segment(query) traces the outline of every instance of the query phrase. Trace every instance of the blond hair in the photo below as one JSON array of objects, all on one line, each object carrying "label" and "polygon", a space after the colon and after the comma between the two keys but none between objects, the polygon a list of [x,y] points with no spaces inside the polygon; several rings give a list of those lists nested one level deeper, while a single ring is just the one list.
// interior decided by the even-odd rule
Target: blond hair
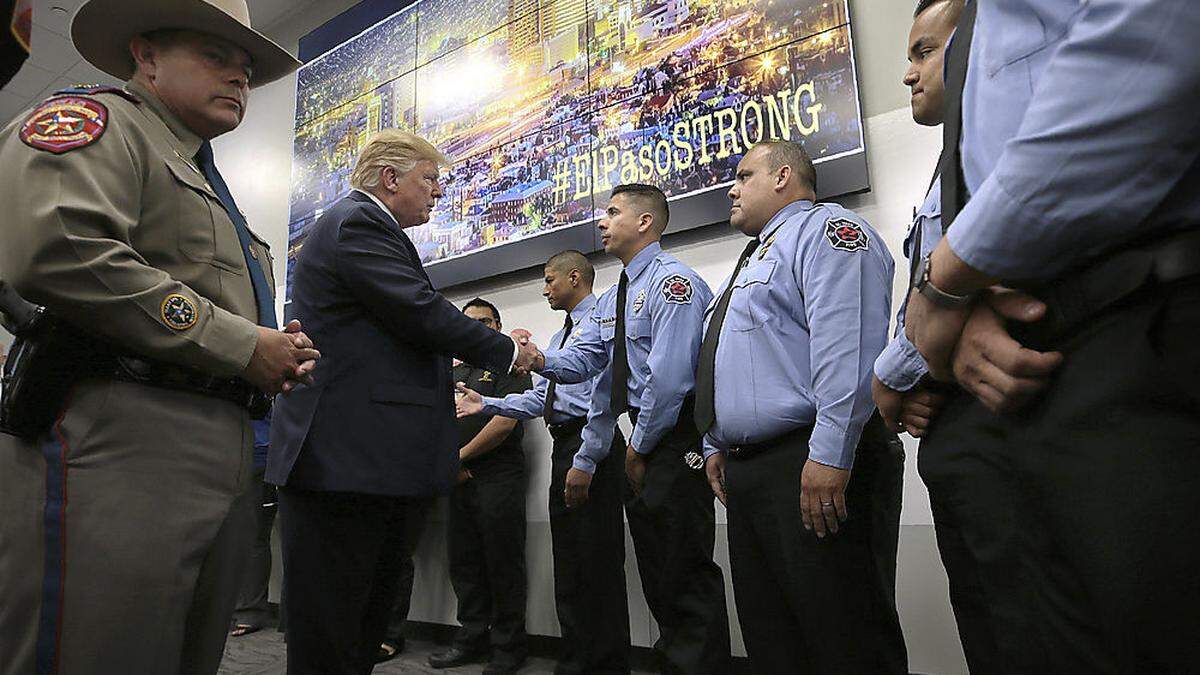
[{"label": "blond hair", "polygon": [[439,166],[445,166],[449,164],[445,156],[426,140],[413,133],[396,129],[385,129],[371,135],[361,149],[350,179],[351,188],[363,190],[377,187],[380,182],[380,171],[386,167],[391,167],[401,174],[411,171],[419,161],[428,160]]}]

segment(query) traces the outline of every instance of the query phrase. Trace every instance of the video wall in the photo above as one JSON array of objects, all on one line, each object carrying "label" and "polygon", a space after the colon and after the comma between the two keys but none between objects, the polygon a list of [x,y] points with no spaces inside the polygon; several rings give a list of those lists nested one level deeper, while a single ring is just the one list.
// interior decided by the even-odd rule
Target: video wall
[{"label": "video wall", "polygon": [[307,228],[347,190],[356,153],[372,131],[392,127],[415,131],[439,147],[452,162],[444,177],[444,195],[429,224],[407,230],[437,284],[444,286],[542,263],[551,253],[569,247],[591,252],[601,248],[594,224],[613,185],[632,181],[659,185],[672,200],[672,232],[728,219],[727,189],[741,155],[754,144],[770,136],[800,140],[817,163],[823,197],[867,188],[865,150],[846,0],[423,0],[405,5],[369,0],[302,39],[298,79],[290,218],[289,259],[302,248]]}]

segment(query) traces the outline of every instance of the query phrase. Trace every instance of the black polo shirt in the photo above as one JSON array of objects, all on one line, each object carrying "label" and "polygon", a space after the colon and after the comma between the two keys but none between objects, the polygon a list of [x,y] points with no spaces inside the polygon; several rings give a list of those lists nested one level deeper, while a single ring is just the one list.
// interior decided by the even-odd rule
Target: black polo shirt
[{"label": "black polo shirt", "polygon": [[[467,387],[485,396],[501,397],[514,393],[521,393],[532,388],[531,376],[527,374],[516,376],[506,373],[498,373],[463,364],[454,367],[454,382],[465,382]],[[463,466],[476,475],[493,471],[524,470],[524,456],[522,447],[523,424],[519,422],[500,444],[489,452],[464,462]],[[459,443],[460,448],[473,439],[494,416],[479,414],[458,419]]]}]

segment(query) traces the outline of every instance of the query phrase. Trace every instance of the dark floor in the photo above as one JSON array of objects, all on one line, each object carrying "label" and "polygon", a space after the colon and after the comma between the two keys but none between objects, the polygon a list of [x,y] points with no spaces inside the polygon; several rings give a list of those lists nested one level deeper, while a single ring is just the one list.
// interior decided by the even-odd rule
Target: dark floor
[{"label": "dark floor", "polygon": [[[219,673],[223,675],[283,675],[285,671],[285,644],[280,633],[273,626],[249,635],[229,638]],[[375,666],[374,673],[382,675],[401,674],[476,674],[482,672],[483,664],[478,664],[442,670],[432,668],[426,663],[429,655],[445,647],[431,642],[408,639],[405,651],[392,660]],[[523,675],[548,674],[553,673],[555,661],[543,658],[530,658],[519,672]]]}]

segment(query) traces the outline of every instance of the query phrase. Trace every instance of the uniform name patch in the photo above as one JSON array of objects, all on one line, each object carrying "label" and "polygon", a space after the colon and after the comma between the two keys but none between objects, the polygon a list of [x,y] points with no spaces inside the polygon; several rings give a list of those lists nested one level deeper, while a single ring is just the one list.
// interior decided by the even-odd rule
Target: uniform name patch
[{"label": "uniform name patch", "polygon": [[187,297],[179,294],[171,294],[164,299],[160,311],[163,322],[169,327],[175,330],[185,330],[195,325],[198,320],[198,314],[194,305]]},{"label": "uniform name patch", "polygon": [[868,249],[870,239],[860,224],[843,218],[834,218],[826,222],[825,235],[831,246],[835,249],[853,252]]},{"label": "uniform name patch", "polygon": [[678,304],[690,304],[693,296],[693,288],[691,280],[684,276],[676,274],[669,277],[664,280],[661,290],[666,302]]},{"label": "uniform name patch", "polygon": [[60,154],[95,143],[103,134],[107,125],[108,111],[105,105],[87,97],[65,96],[48,100],[32,112],[22,125],[19,135],[22,141],[31,147],[56,154]]}]

